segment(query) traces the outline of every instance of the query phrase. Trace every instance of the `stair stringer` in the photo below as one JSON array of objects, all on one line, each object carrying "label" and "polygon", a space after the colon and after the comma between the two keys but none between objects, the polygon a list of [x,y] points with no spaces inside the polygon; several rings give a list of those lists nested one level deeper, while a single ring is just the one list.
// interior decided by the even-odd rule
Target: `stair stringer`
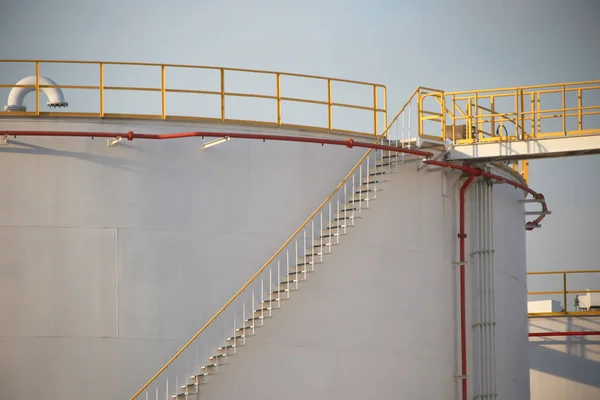
[{"label": "stair stringer", "polygon": [[457,318],[454,262],[454,195],[443,192],[455,190],[457,174],[418,172],[414,162],[398,166],[398,173],[392,175],[392,181],[381,186],[382,190],[349,231],[300,286],[273,316],[238,350],[234,358],[216,374],[210,377],[209,384],[200,386],[200,399],[225,400],[242,397],[246,399],[357,399],[362,398],[395,399],[399,397],[415,399],[454,399],[456,356],[456,324]]}]

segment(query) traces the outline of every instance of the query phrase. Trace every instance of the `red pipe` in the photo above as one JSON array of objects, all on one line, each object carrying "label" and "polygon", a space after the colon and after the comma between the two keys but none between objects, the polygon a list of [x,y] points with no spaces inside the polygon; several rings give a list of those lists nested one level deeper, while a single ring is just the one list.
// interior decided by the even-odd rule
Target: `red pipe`
[{"label": "red pipe", "polygon": [[467,365],[466,342],[466,306],[465,283],[465,266],[464,264],[466,260],[465,251],[465,241],[466,237],[465,228],[465,194],[468,188],[475,178],[476,174],[471,174],[464,184],[460,187],[459,214],[459,230],[460,266],[460,312],[461,356],[461,368],[462,390],[462,396],[463,400],[467,400]]},{"label": "red pipe", "polygon": [[53,131],[0,131],[0,135],[19,136],[45,136],[56,137],[125,138],[130,141],[134,139],[140,139],[161,140],[198,137],[228,137],[232,138],[245,139],[282,141],[337,145],[345,146],[349,148],[355,147],[385,150],[426,157],[432,157],[434,154],[430,152],[362,142],[357,142],[352,139],[342,140],[312,138],[293,136],[236,133],[214,132],[186,132],[167,134],[141,134],[130,131],[125,135],[116,133],[98,132],[75,132]]},{"label": "red pipe", "polygon": [[532,230],[538,226],[540,222],[544,219],[548,209],[544,196],[525,185],[518,182],[499,175],[488,173],[477,168],[445,162],[433,160],[425,160],[424,163],[460,170],[471,175],[482,176],[495,180],[503,182],[520,189],[532,195],[536,199],[540,201],[542,207],[542,211],[540,215],[537,219],[526,223],[526,230]]},{"label": "red pipe", "polygon": [[529,337],[542,337],[565,336],[600,336],[600,331],[574,331],[570,332],[545,332],[529,333]]}]

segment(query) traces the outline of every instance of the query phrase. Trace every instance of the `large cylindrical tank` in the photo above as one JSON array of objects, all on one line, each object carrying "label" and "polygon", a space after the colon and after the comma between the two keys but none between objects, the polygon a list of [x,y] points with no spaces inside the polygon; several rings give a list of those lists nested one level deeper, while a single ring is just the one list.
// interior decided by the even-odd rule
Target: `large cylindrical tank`
[{"label": "large cylindrical tank", "polygon": [[[0,398],[93,399],[122,399],[132,395],[263,264],[333,189],[365,151],[308,144],[234,140],[200,152],[198,140],[149,141],[135,140],[108,147],[105,139],[19,137],[0,149],[1,182],[0,239]],[[361,218],[299,290],[217,376],[204,386],[202,398],[298,399],[367,398],[455,399],[460,397],[460,358],[458,282],[458,193],[464,180],[459,173],[424,168],[418,161],[401,163]],[[528,399],[529,373],[526,359],[525,250],[522,192],[506,185],[493,186],[496,314],[497,398]],[[0,120],[0,130],[98,131],[163,133],[217,128],[183,123],[12,118]],[[472,221],[476,200],[469,191],[466,203],[468,235],[475,229]],[[219,125],[217,129],[256,132],[252,127]],[[278,134],[332,136],[328,134],[279,130]],[[467,291],[468,308],[476,296],[471,285]],[[469,376],[477,376],[477,366],[469,363]]]}]

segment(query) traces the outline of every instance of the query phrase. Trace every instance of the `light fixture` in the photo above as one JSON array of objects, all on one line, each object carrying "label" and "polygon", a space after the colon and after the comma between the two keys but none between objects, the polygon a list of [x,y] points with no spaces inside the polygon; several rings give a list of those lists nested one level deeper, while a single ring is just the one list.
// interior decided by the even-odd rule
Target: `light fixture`
[{"label": "light fixture", "polygon": [[226,136],[225,137],[219,138],[212,141],[207,142],[201,145],[201,150],[204,150],[208,148],[230,140],[230,137]]},{"label": "light fixture", "polygon": [[113,147],[117,145],[121,140],[122,139],[121,136],[117,136],[116,138],[110,138],[107,140],[107,144],[109,147]]}]

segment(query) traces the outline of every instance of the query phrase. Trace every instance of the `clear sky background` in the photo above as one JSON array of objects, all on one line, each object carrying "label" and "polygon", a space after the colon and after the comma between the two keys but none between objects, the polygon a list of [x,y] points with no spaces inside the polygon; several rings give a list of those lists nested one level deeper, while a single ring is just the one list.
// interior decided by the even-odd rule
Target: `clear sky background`
[{"label": "clear sky background", "polygon": [[[387,85],[389,109],[393,115],[417,85],[436,87],[447,91],[591,80],[600,80],[600,0],[445,1],[363,0],[219,0],[131,0],[20,0],[0,0],[0,59],[66,59],[196,64],[285,71],[378,82]],[[530,184],[536,190],[545,194],[553,214],[544,221],[543,228],[527,234],[528,270],[600,269],[600,212],[600,157],[589,156],[531,162]]]}]

